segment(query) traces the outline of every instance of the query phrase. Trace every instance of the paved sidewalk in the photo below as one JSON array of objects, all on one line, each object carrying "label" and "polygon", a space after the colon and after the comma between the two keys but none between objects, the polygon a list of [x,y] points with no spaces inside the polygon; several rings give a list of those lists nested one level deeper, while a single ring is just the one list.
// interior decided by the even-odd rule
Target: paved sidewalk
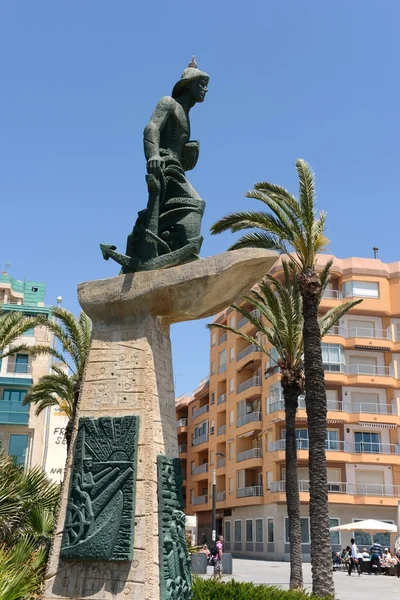
[{"label": "paved sidewalk", "polygon": [[[368,600],[374,598],[378,595],[384,600],[400,600],[400,578],[394,577],[369,575],[365,574],[359,576],[354,572],[350,578],[346,572],[335,572],[334,577],[336,596],[339,600]],[[263,583],[277,586],[287,589],[289,580],[289,563],[240,559],[233,559],[233,578],[239,581],[250,581],[256,583]],[[307,563],[303,565],[304,582],[306,590],[311,591],[311,565]],[[208,574],[212,575],[212,568],[208,567]],[[231,579],[227,575],[224,580]]]}]

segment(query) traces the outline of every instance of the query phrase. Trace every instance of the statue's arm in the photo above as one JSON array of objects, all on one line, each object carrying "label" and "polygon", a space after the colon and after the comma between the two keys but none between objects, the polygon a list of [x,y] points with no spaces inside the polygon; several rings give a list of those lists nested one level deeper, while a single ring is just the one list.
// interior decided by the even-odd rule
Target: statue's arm
[{"label": "statue's arm", "polygon": [[160,156],[160,138],[161,132],[167,121],[173,109],[174,100],[169,97],[164,97],[159,101],[149,122],[144,129],[144,151],[147,164],[147,169],[148,173],[158,175],[159,171],[163,168],[163,162],[164,162]]}]

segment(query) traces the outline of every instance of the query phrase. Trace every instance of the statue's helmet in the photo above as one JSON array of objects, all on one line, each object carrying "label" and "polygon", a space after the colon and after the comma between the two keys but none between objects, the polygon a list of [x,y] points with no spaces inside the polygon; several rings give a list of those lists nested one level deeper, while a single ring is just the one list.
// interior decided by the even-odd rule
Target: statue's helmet
[{"label": "statue's helmet", "polygon": [[197,63],[194,57],[193,57],[187,68],[183,71],[181,78],[175,85],[172,92],[172,98],[176,98],[183,94],[187,85],[194,81],[198,79],[205,79],[208,83],[209,79],[209,75],[202,71],[197,68]]}]

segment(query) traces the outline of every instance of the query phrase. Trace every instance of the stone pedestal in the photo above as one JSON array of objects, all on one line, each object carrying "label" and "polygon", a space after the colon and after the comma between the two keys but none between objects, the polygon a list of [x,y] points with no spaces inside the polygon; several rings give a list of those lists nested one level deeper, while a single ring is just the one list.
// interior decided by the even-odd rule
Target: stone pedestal
[{"label": "stone pedestal", "polygon": [[[143,272],[80,284],[78,292],[80,304],[93,321],[93,336],[78,409],[79,435],[77,422],[73,437],[73,452],[68,456],[60,512],[49,564],[45,598],[103,599],[108,600],[117,597],[138,600],[157,600],[168,595],[160,584],[159,498],[157,467],[157,457],[161,455],[171,458],[178,458],[173,379],[169,327],[171,323],[211,316],[234,301],[265,275],[277,259],[276,254],[264,250],[251,249],[229,252],[163,271]],[[94,481],[105,473],[103,491],[114,485],[118,491],[112,494],[114,514],[106,525],[102,523],[94,525],[88,512],[94,496],[101,493],[89,490],[86,497],[76,490],[83,481],[91,481],[93,471]],[[71,538],[85,531],[88,538],[94,530],[99,540],[81,551],[82,557],[61,558],[67,555],[65,527]],[[119,509],[125,519],[130,513],[132,521],[118,542],[110,544],[110,526],[114,540],[121,522]],[[72,497],[82,507],[83,522],[73,529],[74,514],[67,506]],[[96,560],[93,555],[103,557],[113,551],[112,560]],[[194,340],[187,338],[188,356]],[[129,419],[134,415],[140,418],[134,425]],[[110,466],[106,469],[105,455],[110,457]],[[119,493],[122,505],[118,509],[116,497]],[[76,477],[77,466],[86,462]],[[135,451],[133,441],[136,425],[137,431]],[[118,488],[117,482],[121,476],[125,479]]]}]

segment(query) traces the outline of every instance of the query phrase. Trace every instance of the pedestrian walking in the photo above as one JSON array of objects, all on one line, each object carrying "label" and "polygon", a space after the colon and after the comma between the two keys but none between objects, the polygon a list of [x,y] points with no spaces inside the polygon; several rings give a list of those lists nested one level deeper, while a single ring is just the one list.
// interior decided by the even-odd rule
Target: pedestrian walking
[{"label": "pedestrian walking", "polygon": [[351,549],[350,562],[348,571],[348,575],[351,576],[352,571],[355,566],[356,568],[359,576],[361,576],[361,572],[360,567],[358,556],[358,549],[355,543],[355,541],[353,537],[351,540]]},{"label": "pedestrian walking", "polygon": [[213,558],[214,566],[214,571],[213,578],[217,579],[218,575],[221,582],[223,573],[222,570],[223,543],[223,536],[219,534],[217,543],[212,547],[211,552]]}]

